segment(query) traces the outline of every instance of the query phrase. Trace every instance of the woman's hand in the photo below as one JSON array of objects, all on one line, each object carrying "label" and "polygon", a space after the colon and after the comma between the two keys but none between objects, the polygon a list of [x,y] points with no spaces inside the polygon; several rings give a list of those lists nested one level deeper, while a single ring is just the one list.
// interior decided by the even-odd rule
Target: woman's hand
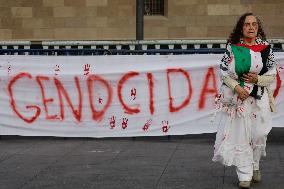
[{"label": "woman's hand", "polygon": [[246,100],[249,96],[249,93],[243,88],[239,85],[237,85],[234,90],[235,90],[235,91],[238,95],[238,96],[242,101]]},{"label": "woman's hand", "polygon": [[243,79],[246,83],[250,83],[257,84],[258,80],[258,75],[254,73],[250,73],[252,72],[245,74],[243,74]]}]

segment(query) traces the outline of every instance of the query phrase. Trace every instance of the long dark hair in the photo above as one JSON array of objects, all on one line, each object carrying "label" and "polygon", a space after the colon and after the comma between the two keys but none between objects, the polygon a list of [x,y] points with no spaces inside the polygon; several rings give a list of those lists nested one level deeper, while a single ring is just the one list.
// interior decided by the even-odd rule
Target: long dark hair
[{"label": "long dark hair", "polygon": [[255,16],[258,24],[258,30],[257,37],[261,38],[262,40],[266,40],[266,36],[263,30],[263,28],[260,19],[252,13],[244,13],[239,19],[233,31],[230,35],[228,41],[227,39],[227,43],[236,44],[240,42],[240,40],[243,36],[243,31],[242,33],[244,23],[247,16]]}]

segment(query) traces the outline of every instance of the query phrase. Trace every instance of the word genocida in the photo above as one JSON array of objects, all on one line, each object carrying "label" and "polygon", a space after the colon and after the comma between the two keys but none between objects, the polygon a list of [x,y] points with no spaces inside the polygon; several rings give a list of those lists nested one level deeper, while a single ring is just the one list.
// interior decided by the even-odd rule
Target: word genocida
[{"label": "word genocida", "polygon": [[[83,81],[77,76],[73,76],[75,86],[74,89],[78,99],[71,98],[70,91],[67,91],[62,81],[56,77],[39,75],[33,76],[27,72],[21,72],[11,77],[7,85],[7,89],[11,108],[17,117],[28,123],[32,123],[42,114],[44,114],[46,120],[65,120],[65,109],[63,108],[69,107],[76,122],[82,122],[83,105],[83,101],[87,100],[89,108],[93,120],[98,122],[102,121],[106,112],[110,107],[113,102],[114,94],[114,90],[116,90],[117,99],[124,113],[131,115],[140,113],[142,109],[138,106],[131,106],[125,101],[122,92],[127,82],[141,75],[139,72],[131,71],[122,75],[118,81],[115,88],[103,77],[97,74],[90,74]],[[179,68],[171,68],[165,70],[167,81],[167,90],[168,94],[162,94],[168,97],[168,109],[170,113],[175,113],[189,106],[194,89],[192,86],[192,80],[189,71]],[[30,116],[24,115],[22,110],[18,107],[17,97],[15,99],[16,89],[19,85],[17,82],[31,80],[39,90],[42,104],[29,104],[25,106],[26,111],[34,112]],[[198,110],[202,110],[205,106],[206,100],[208,96],[217,95],[218,93],[215,71],[213,67],[209,67],[205,72],[203,81],[199,92],[198,101]],[[176,75],[179,74],[183,79],[187,86],[184,90],[187,95],[177,104],[174,100],[173,94],[174,86],[172,86],[171,75]],[[155,97],[154,99],[155,79],[153,73],[145,73],[145,81],[148,87],[148,92],[149,99],[147,103],[149,114],[154,115],[155,113]],[[47,97],[45,82],[51,82],[55,87],[55,93],[57,93],[58,99],[59,113],[54,115],[50,115],[48,108],[55,100]],[[101,108],[96,107],[96,103],[94,101],[94,95],[96,88],[99,85],[105,89],[107,96],[103,107]],[[281,81],[278,75],[277,86],[273,94],[277,96],[277,95],[281,86]],[[87,91],[82,91],[81,82],[86,82]],[[132,95],[136,94],[136,89],[131,90]],[[85,92],[88,99],[84,99]]]}]

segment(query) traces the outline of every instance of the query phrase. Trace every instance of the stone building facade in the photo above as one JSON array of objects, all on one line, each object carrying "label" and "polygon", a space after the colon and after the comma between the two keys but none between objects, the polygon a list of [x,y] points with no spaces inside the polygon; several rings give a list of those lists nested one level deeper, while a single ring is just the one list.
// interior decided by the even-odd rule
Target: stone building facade
[{"label": "stone building facade", "polygon": [[[0,40],[29,40],[33,41],[52,40],[131,40],[135,39],[136,17],[136,0],[0,0]],[[263,22],[264,28],[267,34],[268,38],[284,38],[284,0],[176,0],[164,0],[165,6],[165,11],[164,16],[144,16],[144,39],[223,39],[227,38],[238,18],[242,14],[246,12],[253,12],[260,17]]]}]

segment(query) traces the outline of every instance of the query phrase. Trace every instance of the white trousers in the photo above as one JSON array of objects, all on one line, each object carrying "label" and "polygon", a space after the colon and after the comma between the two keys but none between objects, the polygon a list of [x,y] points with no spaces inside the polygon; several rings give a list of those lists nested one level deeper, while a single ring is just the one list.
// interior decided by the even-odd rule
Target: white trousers
[{"label": "white trousers", "polygon": [[251,181],[253,174],[253,165],[249,165],[251,166],[237,167],[236,166],[236,170],[238,177],[239,181]]},{"label": "white trousers", "polygon": [[[259,164],[261,156],[261,148],[257,147],[253,150],[253,164],[245,166],[237,167],[236,166],[236,170],[238,177],[239,181],[251,181],[253,174],[253,170],[259,170]],[[266,137],[262,137],[264,138],[262,139],[266,141]]]}]

